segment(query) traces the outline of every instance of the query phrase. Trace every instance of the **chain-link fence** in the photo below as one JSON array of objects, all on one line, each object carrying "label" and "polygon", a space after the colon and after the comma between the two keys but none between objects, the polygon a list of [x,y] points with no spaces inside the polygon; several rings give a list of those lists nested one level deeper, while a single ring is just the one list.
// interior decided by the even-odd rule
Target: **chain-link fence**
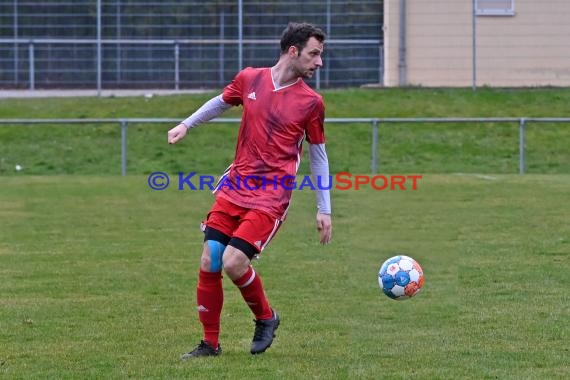
[{"label": "chain-link fence", "polygon": [[382,82],[382,43],[383,5],[381,0],[342,1],[337,0],[315,1],[261,1],[257,0],[223,1],[95,0],[41,1],[33,0],[1,0],[0,5],[0,88],[94,88],[101,89],[140,88],[173,89],[218,88],[226,84],[242,66],[270,66],[278,59],[280,33],[289,21],[308,21],[321,27],[328,35],[323,68],[311,84],[319,88],[343,87]]}]

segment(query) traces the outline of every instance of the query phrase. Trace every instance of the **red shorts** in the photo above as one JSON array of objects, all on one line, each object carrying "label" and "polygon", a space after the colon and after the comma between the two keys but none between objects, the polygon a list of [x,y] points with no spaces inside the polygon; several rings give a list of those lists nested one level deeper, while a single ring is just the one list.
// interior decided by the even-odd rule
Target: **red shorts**
[{"label": "red shorts", "polygon": [[236,205],[218,196],[216,200],[208,214],[206,222],[203,224],[219,231],[230,237],[236,237],[246,241],[254,247],[260,252],[266,247],[277,232],[283,222],[260,210],[246,208]]}]

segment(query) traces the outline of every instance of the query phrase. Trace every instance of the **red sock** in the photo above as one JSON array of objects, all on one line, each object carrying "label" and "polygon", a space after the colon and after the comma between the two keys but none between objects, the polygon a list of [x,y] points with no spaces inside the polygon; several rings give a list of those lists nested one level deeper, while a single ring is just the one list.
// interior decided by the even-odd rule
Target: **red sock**
[{"label": "red sock", "polygon": [[223,303],[222,272],[205,272],[200,269],[197,290],[197,300],[199,319],[203,326],[204,336],[204,340],[213,347],[217,348],[219,342],[220,326],[220,319]]},{"label": "red sock", "polygon": [[273,316],[272,310],[269,305],[269,303],[263,288],[262,282],[260,278],[251,266],[250,266],[248,270],[241,278],[233,282],[239,289],[244,299],[257,319],[271,319]]}]

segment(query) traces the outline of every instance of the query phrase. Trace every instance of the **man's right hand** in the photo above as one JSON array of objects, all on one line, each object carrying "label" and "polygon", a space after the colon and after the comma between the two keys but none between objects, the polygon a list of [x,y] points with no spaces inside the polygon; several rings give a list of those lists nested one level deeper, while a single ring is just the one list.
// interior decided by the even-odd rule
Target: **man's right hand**
[{"label": "man's right hand", "polygon": [[186,126],[182,123],[168,131],[168,143],[171,144],[175,144],[186,136],[188,130]]}]

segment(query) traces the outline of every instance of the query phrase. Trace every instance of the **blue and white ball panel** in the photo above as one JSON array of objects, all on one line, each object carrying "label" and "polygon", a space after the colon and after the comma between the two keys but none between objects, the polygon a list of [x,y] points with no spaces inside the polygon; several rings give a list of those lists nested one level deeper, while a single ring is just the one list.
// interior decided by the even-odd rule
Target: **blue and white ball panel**
[{"label": "blue and white ball panel", "polygon": [[420,278],[420,274],[415,268],[408,272],[408,273],[410,280],[410,282],[414,282],[419,283]]},{"label": "blue and white ball panel", "polygon": [[386,271],[389,265],[392,264],[398,263],[398,262],[401,258],[401,256],[395,256],[391,258],[387,260],[386,260],[380,269],[379,273],[386,273]]},{"label": "blue and white ball panel", "polygon": [[382,275],[379,275],[378,280],[379,280],[379,284],[382,289],[387,290],[391,289],[395,284],[395,280],[394,277],[386,274]]},{"label": "blue and white ball panel", "polygon": [[395,285],[390,291],[395,297],[393,298],[400,298],[404,296],[405,296],[405,289],[404,287],[399,285]]},{"label": "blue and white ball panel", "polygon": [[394,276],[395,281],[396,285],[400,286],[401,287],[405,287],[410,281],[410,277],[408,273],[409,272],[402,271],[398,271]]},{"label": "blue and white ball panel", "polygon": [[400,260],[398,264],[401,269],[405,271],[410,271],[413,267],[413,259],[408,258],[410,257],[402,256],[402,259]]}]

